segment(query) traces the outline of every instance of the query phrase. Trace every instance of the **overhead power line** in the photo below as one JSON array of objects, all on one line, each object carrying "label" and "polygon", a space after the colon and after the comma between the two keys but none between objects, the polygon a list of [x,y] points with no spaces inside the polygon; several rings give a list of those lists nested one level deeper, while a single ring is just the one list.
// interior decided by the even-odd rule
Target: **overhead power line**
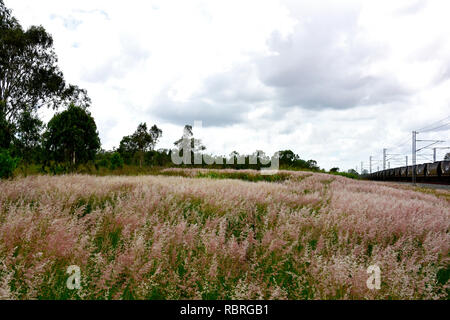
[{"label": "overhead power line", "polygon": [[[445,146],[438,147],[434,145],[447,142],[450,140],[427,140],[417,139],[417,135],[420,133],[425,133],[439,130],[443,128],[450,127],[450,115],[440,120],[432,123],[418,130],[412,131],[412,149],[411,153],[407,152],[403,146],[407,145],[411,140],[411,138],[399,141],[403,141],[398,144],[391,144],[389,149],[385,148],[383,150],[383,154],[382,159],[376,159],[372,156],[369,157],[369,173],[372,173],[373,164],[374,165],[382,164],[382,168],[383,170],[391,168],[391,162],[395,166],[402,164],[408,166],[410,165],[410,160],[413,166],[417,165],[417,160],[423,161],[436,162],[437,158],[437,151],[443,149],[450,149],[450,147],[443,147]],[[422,151],[432,149],[433,155],[425,154]],[[415,171],[413,172],[412,180],[415,185],[416,179]],[[361,163],[361,174],[365,168],[362,162]],[[416,143],[426,143],[419,147]],[[398,152],[394,154],[392,151]],[[410,153],[411,158],[408,157]],[[377,170],[380,169],[378,165]]]},{"label": "overhead power line", "polygon": [[419,132],[424,132],[434,126],[440,124],[444,121],[446,121],[450,119],[450,115],[445,118],[435,122],[422,128],[417,130]]},{"label": "overhead power line", "polygon": [[447,126],[450,126],[450,122],[449,122],[445,124],[437,127],[425,130],[420,131],[421,133],[435,131],[439,129],[443,128]]}]

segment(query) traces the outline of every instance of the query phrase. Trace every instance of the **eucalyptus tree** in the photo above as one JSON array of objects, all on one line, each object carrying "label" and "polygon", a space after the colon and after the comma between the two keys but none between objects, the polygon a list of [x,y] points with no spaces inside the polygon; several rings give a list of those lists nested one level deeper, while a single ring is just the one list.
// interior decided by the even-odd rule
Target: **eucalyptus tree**
[{"label": "eucalyptus tree", "polygon": [[17,20],[11,15],[11,11],[5,6],[3,0],[0,0],[0,131],[0,147],[8,148],[14,136],[18,122],[23,112],[28,112],[32,113],[42,107],[47,107],[56,109],[63,104],[67,105],[72,103],[85,108],[91,104],[86,91],[65,82],[63,74],[57,65],[57,58],[53,46],[53,37],[41,26],[31,26],[25,31]]}]

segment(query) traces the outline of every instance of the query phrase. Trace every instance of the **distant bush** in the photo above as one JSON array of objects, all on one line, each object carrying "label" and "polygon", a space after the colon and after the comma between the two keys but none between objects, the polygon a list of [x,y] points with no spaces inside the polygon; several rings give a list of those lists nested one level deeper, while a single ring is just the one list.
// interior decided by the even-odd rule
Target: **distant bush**
[{"label": "distant bush", "polygon": [[13,173],[17,166],[18,162],[19,159],[11,157],[11,156],[7,150],[0,150],[0,179],[5,179],[9,178],[13,176]]},{"label": "distant bush", "polygon": [[359,179],[359,175],[356,173],[340,172],[336,172],[330,171],[330,174],[343,176],[348,178],[355,179]]},{"label": "distant bush", "polygon": [[290,175],[285,173],[281,173],[272,175],[263,175],[258,173],[252,174],[246,172],[232,171],[234,172],[226,171],[211,171],[207,172],[198,172],[196,177],[200,178],[223,179],[235,179],[254,182],[264,181],[271,182],[280,182],[289,179]]},{"label": "distant bush", "polygon": [[122,168],[124,164],[124,161],[120,154],[116,152],[111,157],[110,164],[110,168],[111,170],[115,170],[117,168]]},{"label": "distant bush", "polygon": [[96,162],[96,165],[100,167],[105,167],[105,168],[110,166],[110,161],[109,163],[108,159],[104,158],[106,159],[102,159]]},{"label": "distant bush", "polygon": [[52,163],[50,167],[50,170],[52,174],[56,175],[65,174],[71,172],[69,165],[64,164]]}]

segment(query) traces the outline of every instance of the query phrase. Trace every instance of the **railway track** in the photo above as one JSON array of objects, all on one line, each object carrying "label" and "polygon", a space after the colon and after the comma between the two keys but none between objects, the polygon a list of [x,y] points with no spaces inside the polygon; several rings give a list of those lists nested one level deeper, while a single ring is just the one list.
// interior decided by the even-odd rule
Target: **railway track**
[{"label": "railway track", "polygon": [[[417,183],[415,184],[417,187],[424,188],[437,189],[450,190],[450,183],[446,183],[442,184],[438,183]],[[411,182],[401,181],[383,181],[387,183],[397,184],[408,185],[413,186],[415,185]]]}]

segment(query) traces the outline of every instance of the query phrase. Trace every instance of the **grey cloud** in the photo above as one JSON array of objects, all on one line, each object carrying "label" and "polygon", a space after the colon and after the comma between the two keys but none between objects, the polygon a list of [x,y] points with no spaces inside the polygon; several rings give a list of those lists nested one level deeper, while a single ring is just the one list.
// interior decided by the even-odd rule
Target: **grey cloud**
[{"label": "grey cloud", "polygon": [[254,74],[255,71],[253,65],[237,65],[229,71],[212,75],[206,78],[201,89],[190,97],[188,101],[184,102],[174,101],[170,99],[168,94],[169,88],[163,91],[152,105],[152,113],[165,120],[182,125],[187,123],[191,123],[195,120],[202,120],[204,126],[226,126],[247,121],[247,113],[256,106],[271,98],[270,93],[260,82]]},{"label": "grey cloud", "polygon": [[271,49],[279,54],[260,59],[258,64],[261,78],[265,85],[276,89],[279,106],[287,107],[300,107],[308,109],[341,109],[352,108],[359,105],[377,104],[401,100],[409,94],[408,90],[399,83],[391,76],[377,76],[368,74],[367,70],[371,63],[385,57],[384,48],[367,43],[358,37],[358,22],[359,11],[353,7],[349,8],[322,9],[319,14],[313,10],[307,11],[299,14],[299,21],[292,36],[287,40],[282,40],[276,33],[270,41]]},{"label": "grey cloud", "polygon": [[[164,120],[181,125],[202,119],[204,126],[225,126],[240,123],[250,124],[246,114],[262,106],[270,107],[269,111],[254,120],[263,123],[275,123],[289,118],[289,109],[300,108],[308,113],[328,109],[349,109],[363,106],[403,102],[410,97],[410,92],[399,83],[393,75],[372,75],[367,71],[372,63],[386,58],[389,54],[381,45],[366,42],[360,35],[358,20],[360,14],[359,5],[352,3],[346,6],[300,5],[296,2],[292,2],[288,5],[292,15],[299,20],[292,35],[287,39],[283,39],[275,33],[269,43],[270,48],[279,55],[267,57],[256,57],[249,63],[237,65],[227,72],[212,75],[203,81],[203,88],[185,102],[172,101],[165,90],[152,105],[151,113]],[[296,127],[290,127],[284,130],[284,134],[292,133]]]},{"label": "grey cloud", "polygon": [[[358,19],[360,14],[359,5],[352,3],[343,6],[329,5],[299,5],[296,1],[288,5],[292,15],[299,20],[292,35],[286,40],[274,34],[268,46],[279,55],[267,57],[255,57],[249,62],[236,65],[229,71],[212,75],[203,81],[203,87],[186,102],[171,101],[168,94],[169,88],[161,93],[159,98],[154,101],[150,110],[152,114],[164,120],[181,125],[198,120],[203,120],[205,126],[225,126],[248,121],[247,113],[261,106],[268,106],[272,109],[257,120],[283,121],[289,108],[300,108],[313,111],[328,109],[347,109],[359,106],[388,103],[395,101],[401,101],[409,97],[409,92],[392,76],[378,76],[369,74],[367,70],[373,62],[386,57],[389,53],[381,46],[365,42],[359,34]],[[105,65],[92,73],[98,76],[97,81],[101,81],[110,76],[117,76],[119,69]]]},{"label": "grey cloud", "polygon": [[271,98],[270,93],[253,73],[255,72],[253,65],[249,64],[235,66],[231,71],[224,73],[216,74],[205,79],[203,92],[213,99],[219,102],[230,103],[236,102],[241,103],[257,103],[265,101]]},{"label": "grey cloud", "polygon": [[202,121],[204,127],[215,126],[226,126],[235,123],[243,122],[243,114],[239,111],[242,109],[242,105],[234,103],[229,104],[208,102],[201,99],[191,99],[185,102],[174,101],[165,95],[161,96],[153,105],[151,111],[152,115],[156,116],[161,119],[179,125],[192,124],[197,120]]}]

